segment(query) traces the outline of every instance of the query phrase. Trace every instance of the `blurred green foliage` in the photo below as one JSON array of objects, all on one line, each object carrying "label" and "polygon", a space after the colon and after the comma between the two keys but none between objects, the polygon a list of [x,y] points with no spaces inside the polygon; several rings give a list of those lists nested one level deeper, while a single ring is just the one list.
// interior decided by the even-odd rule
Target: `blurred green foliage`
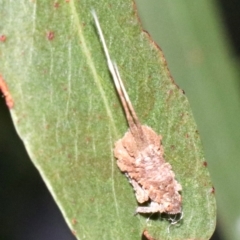
[{"label": "blurred green foliage", "polygon": [[205,154],[214,185],[216,189],[217,204],[219,216],[218,220],[220,225],[220,230],[225,239],[238,240],[240,237],[240,210],[239,206],[240,198],[240,191],[238,190],[240,161],[240,150],[239,146],[240,134],[240,105],[239,82],[239,72],[228,42],[223,26],[217,2],[205,0],[201,1],[180,1],[157,0],[149,1],[137,0],[138,7],[140,16],[143,22],[143,28],[147,30],[163,50],[171,72],[176,82],[186,93],[191,105],[198,127],[204,147]]}]

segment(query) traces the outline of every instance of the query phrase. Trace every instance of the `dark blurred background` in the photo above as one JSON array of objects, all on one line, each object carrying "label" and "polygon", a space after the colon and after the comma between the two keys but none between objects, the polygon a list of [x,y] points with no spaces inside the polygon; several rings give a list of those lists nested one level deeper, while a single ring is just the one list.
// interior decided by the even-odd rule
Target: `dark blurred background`
[{"label": "dark blurred background", "polygon": [[[9,113],[3,98],[0,98],[0,187],[0,239],[9,240],[68,240],[75,239],[66,224],[58,208],[52,198],[40,176],[28,156],[24,147],[15,130]],[[223,26],[229,36],[235,58],[239,58],[240,54],[240,0],[234,0],[230,1],[224,0],[218,0],[220,8]],[[219,236],[218,226],[215,233],[211,240],[224,240]]]}]

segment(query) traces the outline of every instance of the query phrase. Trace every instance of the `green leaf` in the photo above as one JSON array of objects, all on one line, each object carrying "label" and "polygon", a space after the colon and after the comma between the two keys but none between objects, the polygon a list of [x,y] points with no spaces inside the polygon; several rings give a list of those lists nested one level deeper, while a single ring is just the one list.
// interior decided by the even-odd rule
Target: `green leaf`
[{"label": "green leaf", "polygon": [[[2,31],[6,36],[6,41],[0,44],[0,70],[7,83],[14,101],[14,107],[11,112],[17,131],[22,139],[31,158],[40,173],[62,212],[69,226],[78,239],[139,239],[145,229],[155,239],[209,239],[215,227],[215,201],[208,172],[205,166],[202,148],[196,126],[186,97],[173,81],[169,73],[162,53],[146,33],[142,32],[133,3],[126,0],[121,2],[111,1],[81,1],[57,2],[46,1],[22,1],[16,4],[11,2],[0,2],[2,25]],[[129,95],[142,124],[150,126],[158,133],[162,135],[166,161],[170,162],[178,180],[183,188],[182,194],[184,218],[178,225],[169,227],[169,222],[163,218],[147,219],[142,215],[133,216],[137,204],[132,188],[125,177],[118,169],[113,154],[114,142],[121,138],[128,129],[127,123],[113,84],[90,11],[93,7],[97,12],[112,58],[116,60]]]}]

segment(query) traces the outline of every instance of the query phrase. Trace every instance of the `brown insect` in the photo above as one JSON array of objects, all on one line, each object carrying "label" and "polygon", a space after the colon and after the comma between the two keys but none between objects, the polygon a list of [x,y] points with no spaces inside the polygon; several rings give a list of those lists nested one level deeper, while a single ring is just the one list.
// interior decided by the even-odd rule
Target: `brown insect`
[{"label": "brown insect", "polygon": [[137,213],[154,213],[158,212],[162,213],[175,214],[182,213],[182,206],[181,208],[182,199],[179,191],[183,190],[181,186],[175,179],[175,175],[170,164],[165,161],[163,147],[161,143],[162,136],[155,133],[153,129],[145,125],[141,125],[123,84],[116,64],[111,60],[105,41],[96,13],[92,12],[99,35],[102,42],[108,65],[109,70],[112,76],[129,125],[129,130],[123,137],[115,143],[114,154],[117,160],[117,164],[121,171],[126,175],[134,190],[137,201],[141,204],[145,203],[149,203],[148,206],[138,206],[136,210]]}]

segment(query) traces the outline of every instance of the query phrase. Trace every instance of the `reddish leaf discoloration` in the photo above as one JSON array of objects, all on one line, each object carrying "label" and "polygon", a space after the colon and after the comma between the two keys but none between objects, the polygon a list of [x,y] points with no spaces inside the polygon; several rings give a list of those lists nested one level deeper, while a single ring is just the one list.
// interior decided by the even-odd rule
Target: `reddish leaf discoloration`
[{"label": "reddish leaf discoloration", "polygon": [[55,2],[54,5],[55,8],[58,8],[59,7],[59,3],[57,2]]},{"label": "reddish leaf discoloration", "polygon": [[72,220],[72,224],[74,225],[78,222],[77,221],[74,217]]},{"label": "reddish leaf discoloration", "polygon": [[0,35],[0,42],[5,42],[6,40],[6,35]]},{"label": "reddish leaf discoloration", "polygon": [[50,41],[54,39],[55,35],[53,31],[48,31],[47,34],[47,39],[50,40]]},{"label": "reddish leaf discoloration", "polygon": [[6,105],[7,105],[9,109],[13,108],[14,104],[14,102],[12,97],[9,91],[6,83],[1,75],[0,76],[0,90],[5,98]]},{"label": "reddish leaf discoloration", "polygon": [[157,240],[151,236],[150,235],[147,230],[144,230],[143,234],[143,238],[141,239],[148,240]]}]

